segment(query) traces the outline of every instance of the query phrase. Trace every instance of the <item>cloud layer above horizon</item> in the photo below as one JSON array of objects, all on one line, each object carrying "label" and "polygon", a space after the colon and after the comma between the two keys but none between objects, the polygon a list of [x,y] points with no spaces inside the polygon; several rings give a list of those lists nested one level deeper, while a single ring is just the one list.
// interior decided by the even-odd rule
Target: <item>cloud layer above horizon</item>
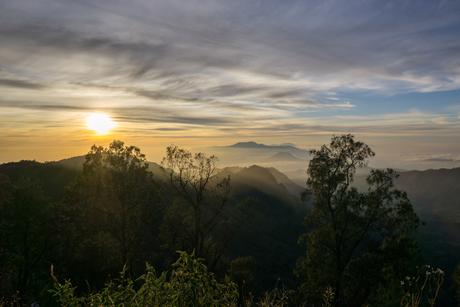
[{"label": "cloud layer above horizon", "polygon": [[83,124],[88,113],[104,112],[119,123],[116,134],[128,138],[158,138],[169,142],[175,138],[190,138],[244,140],[271,137],[297,143],[307,136],[349,132],[365,136],[447,138],[446,142],[458,141],[460,117],[460,5],[458,1],[210,1],[133,1],[8,0],[0,2],[0,114],[1,144],[11,148],[32,137],[57,135],[59,140],[92,141]]}]

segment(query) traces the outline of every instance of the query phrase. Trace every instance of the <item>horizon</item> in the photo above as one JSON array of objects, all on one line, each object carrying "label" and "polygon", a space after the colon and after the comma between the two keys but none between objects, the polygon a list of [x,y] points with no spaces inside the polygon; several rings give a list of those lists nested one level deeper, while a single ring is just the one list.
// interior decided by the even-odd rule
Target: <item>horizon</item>
[{"label": "horizon", "polygon": [[209,155],[216,154],[213,148],[251,141],[265,145],[291,143],[304,150],[316,149],[329,142],[333,135],[351,134],[371,147],[377,153],[368,166],[420,170],[460,167],[460,5],[458,1],[435,2],[426,0],[415,3],[368,1],[311,1],[306,3],[293,1],[243,1],[230,3],[222,0],[204,1],[135,1],[129,4],[104,1],[7,0],[0,3],[0,143],[0,163],[24,160],[57,161],[74,156],[85,155],[93,144],[107,146],[115,139],[139,147],[149,161],[160,162],[167,147],[173,144],[194,152],[203,151]]},{"label": "horizon", "polygon": [[[192,149],[191,153],[204,152],[207,156],[211,156],[213,151],[221,153],[224,159],[218,157],[218,169],[237,167],[246,168],[253,166],[260,166],[266,168],[274,168],[283,173],[290,173],[298,171],[307,171],[310,158],[309,150],[301,149],[294,144],[290,143],[274,144],[264,144],[251,141],[246,142],[240,142],[223,146],[213,146],[209,147]],[[369,164],[365,166],[374,169],[381,169],[392,168],[398,171],[419,171],[445,169],[453,169],[459,167],[449,167],[409,169],[396,167],[380,166],[370,163],[374,157],[372,157],[368,160]],[[58,163],[67,160],[84,157],[87,153],[78,155],[74,155],[55,160],[46,160],[42,161],[35,159],[23,159],[5,162],[0,162],[0,164],[16,163],[24,161],[32,161],[40,163]],[[233,159],[233,156],[239,152],[250,157],[241,160],[242,162],[238,164],[238,160]],[[284,157],[290,156],[298,160],[291,161],[271,160],[277,156]],[[250,144],[266,146],[262,148],[258,147],[235,147],[235,145],[244,144]],[[161,158],[157,160],[149,159],[146,154],[146,162],[151,163],[161,164]],[[287,146],[300,150],[294,153],[284,148]],[[125,146],[133,145],[125,143]]]}]

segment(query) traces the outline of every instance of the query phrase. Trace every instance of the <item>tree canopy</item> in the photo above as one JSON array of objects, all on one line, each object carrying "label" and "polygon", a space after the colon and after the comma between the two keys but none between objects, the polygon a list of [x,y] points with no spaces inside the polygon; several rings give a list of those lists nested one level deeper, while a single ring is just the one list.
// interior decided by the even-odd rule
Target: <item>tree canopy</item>
[{"label": "tree canopy", "polygon": [[119,256],[115,260],[119,269],[125,265],[128,260],[132,261],[139,256],[138,252],[145,237],[146,226],[153,216],[155,203],[158,201],[156,187],[152,173],[149,171],[145,156],[137,146],[125,146],[122,141],[114,141],[106,148],[94,145],[86,156],[82,171],[68,188],[66,200],[67,205],[78,208],[85,217],[79,221],[84,224],[84,228],[91,229],[91,235],[96,236],[95,240],[103,240],[104,244],[115,247],[116,251],[114,254]]},{"label": "tree canopy", "polygon": [[[329,145],[323,145],[320,150],[312,150],[313,159],[309,162],[307,188],[303,195],[304,200],[314,199],[312,211],[306,217],[304,224],[313,228],[310,232],[301,236],[299,241],[307,245],[307,255],[297,261],[296,275],[302,280],[301,291],[314,297],[320,297],[328,287],[332,287],[335,297],[334,306],[360,306],[371,299],[376,290],[390,280],[401,280],[404,270],[404,260],[413,260],[414,254],[420,254],[416,243],[412,236],[420,222],[405,192],[394,189],[394,180],[399,175],[393,170],[372,170],[367,178],[368,190],[362,193],[351,185],[357,168],[366,166],[369,158],[375,155],[368,145],[354,140],[352,135],[333,136]],[[400,274],[399,278],[387,278],[389,274]]]}]

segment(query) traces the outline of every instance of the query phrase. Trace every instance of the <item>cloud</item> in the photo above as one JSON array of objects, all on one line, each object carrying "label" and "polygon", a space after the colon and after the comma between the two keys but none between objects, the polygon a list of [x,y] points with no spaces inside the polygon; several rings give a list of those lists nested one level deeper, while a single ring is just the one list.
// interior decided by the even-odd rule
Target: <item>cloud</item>
[{"label": "cloud", "polygon": [[413,154],[406,158],[407,161],[420,162],[431,162],[452,163],[460,163],[460,155],[457,153],[449,152],[451,153],[448,152],[444,153],[421,153]]},{"label": "cloud", "polygon": [[[308,95],[318,88],[326,90],[335,89],[376,90],[388,93],[450,89],[460,87],[455,79],[460,45],[454,38],[458,24],[454,12],[458,12],[458,5],[448,1],[443,14],[438,4],[406,6],[394,3],[376,8],[376,3],[364,5],[360,2],[352,2],[345,5],[335,1],[319,2],[302,6],[286,3],[273,2],[263,7],[246,2],[237,5],[220,2],[204,5],[193,2],[188,6],[140,1],[131,7],[100,2],[96,4],[82,1],[77,5],[66,2],[47,11],[41,6],[36,17],[25,25],[9,19],[0,34],[8,49],[18,54],[9,56],[18,60],[31,57],[32,61],[48,65],[47,54],[53,55],[57,65],[50,65],[61,74],[59,67],[68,69],[68,60],[85,69],[76,69],[78,76],[85,79],[100,78],[118,77],[123,82],[141,83],[169,74],[168,83],[180,82],[175,89],[188,93],[190,84],[197,85],[196,80],[208,80],[208,84],[201,83],[204,92],[224,97],[247,94],[255,89],[272,88],[265,98],[278,99]],[[236,77],[247,74],[273,79],[272,84],[237,84]],[[72,18],[70,23],[63,23],[66,16],[73,17],[79,12],[85,12],[91,28],[83,20]],[[16,10],[29,10],[17,3]],[[415,10],[409,17],[402,13]],[[55,17],[58,12],[63,14],[61,19]],[[98,65],[90,65],[92,57]],[[429,15],[434,10],[437,14]]]},{"label": "cloud", "polygon": [[32,82],[25,80],[12,79],[0,78],[0,87],[10,87],[24,89],[29,89],[34,90],[47,88],[43,84],[39,84],[34,82]]},{"label": "cloud", "polygon": [[[460,40],[460,5],[458,1],[433,2],[367,1],[340,1],[336,0],[297,2],[269,0],[265,1],[156,1],[137,0],[133,2],[48,0],[5,0],[0,5],[0,90],[2,94],[0,108],[20,108],[24,118],[36,113],[49,117],[66,111],[73,115],[102,109],[126,124],[125,130],[135,131],[143,123],[142,129],[184,134],[185,126],[209,130],[214,137],[220,133],[253,133],[298,136],[314,133],[335,133],[348,132],[387,135],[423,135],[440,134],[453,135],[459,131],[459,117],[441,112],[456,112],[458,107],[441,106],[440,111],[404,113],[405,103],[399,101],[385,108],[378,102],[373,102],[374,97],[460,89]],[[356,99],[355,93],[365,93],[366,99]]]},{"label": "cloud", "polygon": [[422,161],[435,162],[460,162],[460,159],[454,159],[438,158],[428,158],[430,159],[426,159]]}]

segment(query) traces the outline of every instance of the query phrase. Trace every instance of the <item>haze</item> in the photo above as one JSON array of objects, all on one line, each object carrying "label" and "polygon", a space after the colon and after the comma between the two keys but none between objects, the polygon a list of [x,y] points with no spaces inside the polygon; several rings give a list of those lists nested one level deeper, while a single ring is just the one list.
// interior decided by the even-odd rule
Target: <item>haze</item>
[{"label": "haze", "polygon": [[[308,150],[329,142],[332,135],[351,133],[372,147],[377,154],[370,166],[412,169],[460,167],[460,2],[456,1],[220,1],[136,1],[132,2],[44,0],[31,1],[5,0],[0,3],[0,163],[24,159],[57,160],[87,153],[93,144],[106,146],[115,139],[140,147],[150,161],[159,162],[167,146],[173,144],[190,149],[201,148],[213,155],[213,147],[251,141],[269,145],[293,142],[300,149]],[[86,120],[93,113],[104,114],[117,125],[104,135],[88,128]],[[221,163],[238,163],[230,160]]]}]

